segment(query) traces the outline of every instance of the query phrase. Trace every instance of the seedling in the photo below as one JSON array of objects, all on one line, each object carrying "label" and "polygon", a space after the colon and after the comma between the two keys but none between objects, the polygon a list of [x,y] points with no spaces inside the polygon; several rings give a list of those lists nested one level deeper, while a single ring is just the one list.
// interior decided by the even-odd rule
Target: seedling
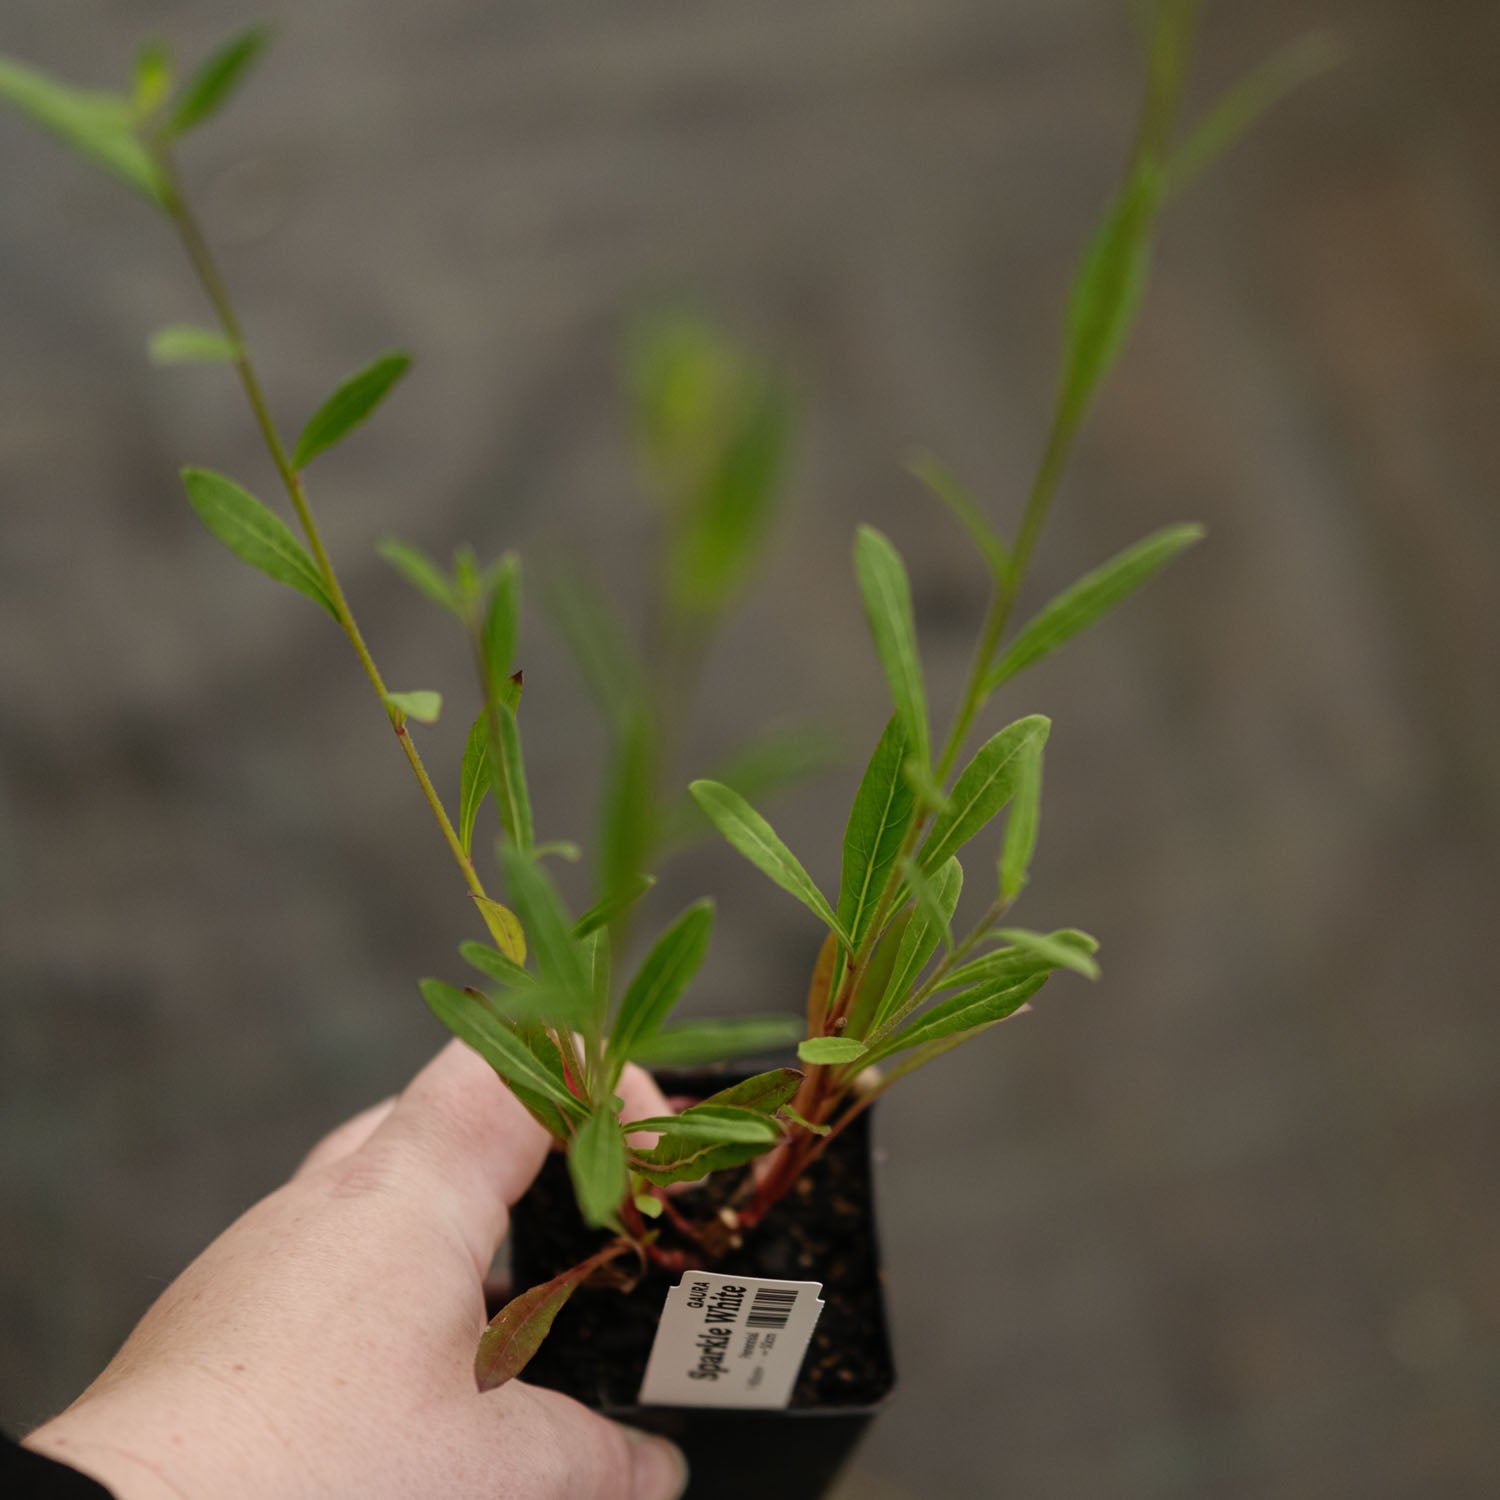
[{"label": "seedling", "polygon": [[[85,93],[0,59],[0,94],[127,184],[173,225],[215,317],[213,327],[171,326],[151,338],[153,360],[231,365],[279,476],[301,537],[235,481],[202,467],[182,471],[188,499],[210,531],[241,559],[306,596],[342,629],[380,703],[489,937],[460,946],[473,982],[422,981],[424,999],[444,1024],[485,1058],[566,1152],[583,1219],[608,1234],[597,1254],[502,1309],[483,1337],[476,1368],[481,1387],[496,1386],[522,1369],[575,1287],[602,1274],[626,1283],[643,1265],[700,1266],[760,1225],[834,1138],[892,1084],[1026,1009],[1059,970],[1097,979],[1096,941],[1079,929],[1033,932],[1008,918],[1026,885],[1038,833],[1048,718],[1027,714],[968,746],[997,691],[1107,614],[1202,536],[1197,525],[1171,525],[1111,559],[1015,626],[1034,556],[1082,421],[1137,318],[1159,219],[1179,191],[1263,109],[1329,59],[1326,42],[1301,43],[1255,73],[1179,142],[1180,97],[1197,17],[1196,0],[1156,0],[1149,29],[1143,109],[1123,179],[1082,258],[1068,302],[1059,385],[1037,473],[1014,526],[1005,530],[932,456],[915,458],[912,472],[969,534],[991,589],[963,691],[939,729],[928,700],[906,566],[889,538],[865,525],[854,539],[854,574],[893,710],[853,797],[837,894],[828,897],[750,799],[808,757],[783,743],[739,763],[737,774],[692,781],[688,804],[674,791],[675,730],[704,638],[747,579],[767,534],[788,431],[785,391],[694,319],[650,324],[632,344],[631,370],[643,467],[659,503],[666,563],[650,652],[631,651],[586,588],[556,584],[553,605],[600,699],[614,753],[596,866],[597,903],[579,916],[568,909],[544,862],[577,850],[536,839],[521,736],[520,562],[510,553],[486,568],[461,548],[450,571],[397,540],[382,551],[409,582],[457,619],[475,664],[477,709],[460,770],[456,820],[432,783],[415,737],[443,708],[436,692],[390,688],[372,657],[318,528],[306,486],[309,466],[366,420],[408,371],[407,355],[388,353],[340,385],[290,444],[273,421],[241,322],[178,174],[178,144],[225,105],[265,47],[264,28],[240,35],[179,87],[164,47],[144,49],[129,93]],[[628,924],[657,864],[694,824],[711,826],[826,931],[805,999],[805,1025],[784,1016],[672,1023],[674,1009],[705,957],[715,916],[708,900],[692,904],[656,936],[632,972],[616,975]],[[617,1091],[626,1063],[690,1063],[791,1045],[803,1067],[763,1071],[671,1116],[620,1121]],[[970,848],[1005,813],[998,854],[982,854],[987,901],[979,919],[961,933],[953,927]],[[496,809],[504,903],[489,891],[474,856],[475,825],[487,795]],[[729,1210],[698,1218],[690,1185],[715,1172],[739,1174]]]}]

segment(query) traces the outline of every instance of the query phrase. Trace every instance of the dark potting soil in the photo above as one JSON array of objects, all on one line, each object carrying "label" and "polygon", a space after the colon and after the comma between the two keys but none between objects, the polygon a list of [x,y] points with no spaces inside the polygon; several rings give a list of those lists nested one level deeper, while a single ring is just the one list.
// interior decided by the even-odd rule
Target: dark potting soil
[{"label": "dark potting soil", "polygon": [[[894,1382],[884,1308],[871,1179],[868,1112],[843,1131],[767,1218],[745,1236],[744,1245],[711,1262],[698,1253],[693,1266],[727,1273],[822,1282],[824,1306],[792,1396],[791,1410],[873,1407],[888,1394]],[[681,1277],[653,1266],[631,1293],[607,1287],[581,1287],[560,1312],[545,1343],[524,1372],[526,1381],[563,1392],[605,1411],[634,1408],[667,1292]],[[610,1237],[586,1228],[579,1219],[564,1157],[554,1152],[534,1186],[512,1212],[512,1272],[515,1292],[547,1280],[585,1258]],[[711,1216],[734,1195],[741,1173],[721,1173],[673,1199],[685,1216],[695,1220]],[[670,1080],[669,1089],[702,1097],[733,1079],[717,1077],[706,1080]],[[661,1218],[662,1244],[688,1246]]]}]

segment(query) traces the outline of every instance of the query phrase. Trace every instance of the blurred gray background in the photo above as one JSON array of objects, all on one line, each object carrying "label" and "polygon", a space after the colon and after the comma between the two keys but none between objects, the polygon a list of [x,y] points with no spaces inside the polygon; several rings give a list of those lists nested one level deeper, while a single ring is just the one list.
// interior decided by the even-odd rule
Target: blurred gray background
[{"label": "blurred gray background", "polygon": [[[1350,51],[1171,211],[1144,323],[1098,410],[1039,558],[1031,602],[1161,523],[1201,518],[1211,539],[1104,629],[1018,683],[1001,709],[1054,716],[1041,852],[1022,920],[1085,925],[1103,939],[1104,984],[1058,979],[1036,1010],[905,1086],[884,1110],[884,1239],[904,1383],[843,1496],[1476,1497],[1500,1493],[1500,1013],[1488,946],[1500,896],[1500,514],[1500,10],[1489,0],[1268,0],[1210,6],[1192,98],[1198,105],[1279,43],[1332,23]],[[824,886],[834,883],[842,809],[885,706],[847,562],[855,522],[879,524],[909,556],[935,700],[952,701],[984,600],[969,544],[901,470],[908,445],[929,444],[1004,518],[1014,518],[1042,437],[1068,268],[1123,159],[1138,83],[1128,15],[1111,0],[488,0],[273,3],[281,36],[253,85],[184,155],[284,421],[291,427],[348,371],[392,344],[413,347],[420,365],[371,429],[317,466],[314,494],[358,612],[393,685],[468,691],[461,642],[373,556],[390,529],[433,549],[573,546],[630,610],[648,551],[616,380],[619,320],[646,295],[684,293],[794,375],[806,397],[792,496],[768,570],[711,659],[694,767],[766,723],[818,721],[846,738],[851,763],[772,811]],[[337,1120],[400,1084],[440,1042],[413,979],[452,971],[468,905],[346,646],[316,610],[227,560],[183,503],[175,466],[200,461],[274,489],[229,376],[147,368],[147,331],[202,310],[166,230],[128,196],[8,116],[0,119],[0,1327],[0,1420],[22,1426],[71,1398],[182,1262]],[[799,908],[721,849],[672,865],[656,913],[712,890],[722,914],[700,1005],[736,1011],[798,1005],[817,937]],[[89,83],[119,79],[139,38],[159,31],[193,59],[250,16],[229,0],[6,0],[0,48]],[[538,818],[546,836],[588,836],[599,761],[597,724],[569,662],[533,606],[524,656]],[[456,709],[422,741],[451,795],[466,716]]]}]

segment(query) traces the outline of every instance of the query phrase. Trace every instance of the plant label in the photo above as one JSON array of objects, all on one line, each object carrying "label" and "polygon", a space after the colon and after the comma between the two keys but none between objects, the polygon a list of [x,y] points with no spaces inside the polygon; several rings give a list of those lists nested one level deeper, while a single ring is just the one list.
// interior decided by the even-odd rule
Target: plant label
[{"label": "plant label", "polygon": [[642,1405],[688,1406],[745,1409],[778,1409],[787,1407],[811,1335],[823,1308],[820,1283],[725,1275],[706,1271],[688,1271],[668,1293],[639,1398]]}]

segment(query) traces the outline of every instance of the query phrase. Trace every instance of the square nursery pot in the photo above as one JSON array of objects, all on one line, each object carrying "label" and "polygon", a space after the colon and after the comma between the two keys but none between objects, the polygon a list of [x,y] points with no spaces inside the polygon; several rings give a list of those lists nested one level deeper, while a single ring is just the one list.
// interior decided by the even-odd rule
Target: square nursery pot
[{"label": "square nursery pot", "polygon": [[[568,1301],[523,1377],[527,1382],[561,1391],[614,1419],[667,1436],[683,1448],[693,1472],[688,1500],[816,1500],[825,1494],[894,1385],[874,1211],[868,1110],[834,1140],[793,1191],[746,1238],[743,1246],[705,1268],[732,1274],[821,1282],[824,1305],[787,1409],[775,1411],[639,1405],[637,1399],[666,1295],[680,1275],[654,1266],[631,1293],[584,1286]],[[532,1190],[513,1209],[511,1235],[512,1279],[516,1294],[551,1278],[584,1258],[609,1237],[582,1226],[563,1155],[553,1152]],[[704,1097],[750,1074],[737,1071],[667,1074],[660,1079],[669,1096]]]}]

